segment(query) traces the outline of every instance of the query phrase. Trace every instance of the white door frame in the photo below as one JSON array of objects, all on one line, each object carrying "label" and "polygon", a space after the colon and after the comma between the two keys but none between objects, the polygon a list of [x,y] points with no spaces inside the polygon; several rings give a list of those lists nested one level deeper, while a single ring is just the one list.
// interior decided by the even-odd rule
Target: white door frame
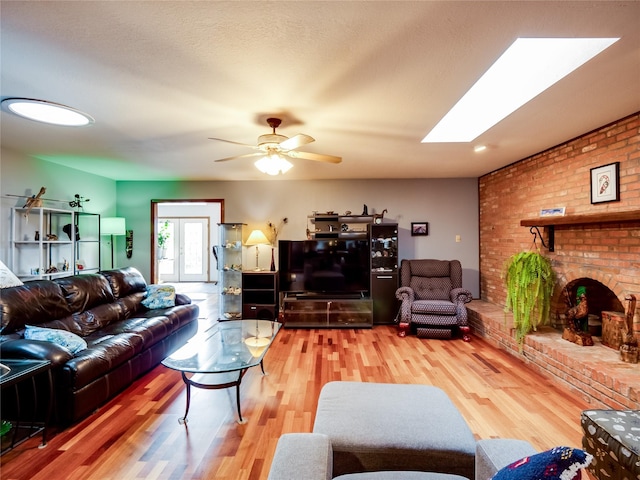
[{"label": "white door frame", "polygon": [[[187,212],[186,217],[190,212],[194,212],[204,207],[211,213],[208,213],[210,228],[210,245],[216,245],[218,232],[217,224],[224,222],[224,199],[152,199],[150,216],[151,218],[151,233],[150,237],[151,261],[150,268],[151,272],[150,279],[150,283],[158,283],[159,279],[157,243],[159,207],[167,207],[176,208],[180,211]],[[210,247],[207,256],[209,267],[209,281],[213,282],[218,280],[215,260]],[[172,214],[165,214],[164,217],[172,217]]]}]

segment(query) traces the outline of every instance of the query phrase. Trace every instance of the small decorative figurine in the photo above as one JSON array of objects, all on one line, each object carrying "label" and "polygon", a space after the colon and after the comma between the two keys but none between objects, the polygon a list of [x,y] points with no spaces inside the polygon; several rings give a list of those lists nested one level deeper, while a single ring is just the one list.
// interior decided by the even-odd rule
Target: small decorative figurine
[{"label": "small decorative figurine", "polygon": [[570,307],[566,314],[566,318],[568,325],[564,330],[562,338],[578,345],[587,346],[595,345],[591,336],[588,330],[588,305],[585,286],[578,286],[576,296],[577,298],[575,306],[571,306],[569,293],[565,291],[567,301]]}]

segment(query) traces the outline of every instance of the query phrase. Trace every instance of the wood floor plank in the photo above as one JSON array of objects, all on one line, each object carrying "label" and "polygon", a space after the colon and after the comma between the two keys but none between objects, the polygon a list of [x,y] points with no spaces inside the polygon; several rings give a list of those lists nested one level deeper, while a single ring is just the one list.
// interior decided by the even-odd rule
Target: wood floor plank
[{"label": "wood floor plank", "polygon": [[393,383],[415,383],[435,385],[446,391],[469,424],[476,438],[512,437],[527,440],[540,450],[559,445],[581,446],[580,412],[590,407],[584,400],[527,368],[523,362],[500,351],[476,337],[471,343],[398,337],[394,326],[377,326],[369,330],[281,330],[265,359],[266,377],[257,368],[251,369],[244,378],[241,388],[242,410],[247,423],[238,425],[234,390],[193,390],[187,426],[177,423],[184,412],[185,392],[179,373],[158,366],[90,417],[54,436],[45,449],[37,449],[38,439],[33,439],[1,457],[1,475],[4,480],[48,480],[54,478],[80,478],[89,480],[158,479],[182,480],[205,479],[260,480],[266,478],[278,438],[285,432],[311,432],[319,393],[324,383],[335,380]]}]

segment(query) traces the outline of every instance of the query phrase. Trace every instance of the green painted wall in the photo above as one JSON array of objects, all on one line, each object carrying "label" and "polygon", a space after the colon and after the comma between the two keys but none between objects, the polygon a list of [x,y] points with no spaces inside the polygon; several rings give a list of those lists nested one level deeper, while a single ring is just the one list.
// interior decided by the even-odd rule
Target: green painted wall
[{"label": "green painted wall", "polygon": [[[1,149],[0,154],[0,258],[5,264],[10,265],[10,257],[9,250],[11,207],[23,206],[26,199],[13,197],[12,195],[30,196],[38,193],[41,186],[46,188],[45,198],[66,201],[64,202],[45,201],[44,205],[49,207],[71,209],[67,202],[73,200],[75,193],[91,200],[84,205],[84,212],[98,213],[104,216],[116,216],[116,181],[30,157],[21,156],[7,149]],[[102,245],[102,257],[103,265],[110,265],[110,252],[108,240],[105,236]]]}]

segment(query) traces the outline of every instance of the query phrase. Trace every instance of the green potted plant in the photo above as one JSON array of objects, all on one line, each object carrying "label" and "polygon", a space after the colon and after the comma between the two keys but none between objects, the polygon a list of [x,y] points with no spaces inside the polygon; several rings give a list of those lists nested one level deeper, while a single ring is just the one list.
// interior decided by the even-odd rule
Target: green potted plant
[{"label": "green potted plant", "polygon": [[524,344],[525,337],[529,332],[537,330],[537,326],[544,323],[548,320],[555,280],[555,274],[552,268],[551,261],[536,251],[524,251],[511,256],[506,265],[505,276],[507,295],[505,307],[505,311],[512,311],[517,341],[521,351]]},{"label": "green potted plant", "polygon": [[159,258],[166,258],[166,244],[170,237],[171,233],[169,227],[169,221],[165,220],[160,226],[158,232],[157,239],[157,243],[159,251]]}]

